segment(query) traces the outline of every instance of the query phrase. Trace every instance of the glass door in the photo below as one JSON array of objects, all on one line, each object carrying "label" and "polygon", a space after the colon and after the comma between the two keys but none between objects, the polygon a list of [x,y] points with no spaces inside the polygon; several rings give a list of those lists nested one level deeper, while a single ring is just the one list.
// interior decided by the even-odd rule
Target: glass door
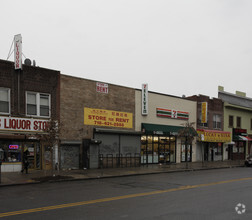
[{"label": "glass door", "polygon": [[26,143],[24,147],[24,151],[27,150],[29,151],[28,155],[29,167],[31,169],[40,169],[41,167],[41,162],[40,164],[41,159],[40,154],[40,147],[39,143]]},{"label": "glass door", "polygon": [[147,144],[146,146],[147,142],[147,136],[141,136],[141,164],[146,164],[147,162]]},{"label": "glass door", "polygon": [[170,152],[170,161],[168,162],[172,163],[175,163],[176,161],[176,139],[173,135],[172,138],[171,136],[169,140]]},{"label": "glass door", "polygon": [[169,163],[170,161],[170,150],[169,141],[169,137],[160,137],[159,144],[159,163]]}]

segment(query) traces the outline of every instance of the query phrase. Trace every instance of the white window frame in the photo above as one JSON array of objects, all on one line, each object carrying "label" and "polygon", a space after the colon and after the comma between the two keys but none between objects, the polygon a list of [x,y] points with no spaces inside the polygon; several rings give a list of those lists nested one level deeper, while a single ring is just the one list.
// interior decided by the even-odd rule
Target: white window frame
[{"label": "white window frame", "polygon": [[8,99],[9,107],[8,105],[9,109],[9,112],[0,112],[0,114],[9,115],[10,115],[11,110],[11,106],[10,101],[11,103],[10,98],[10,88],[8,88],[0,87],[0,90],[3,90],[8,92]]},{"label": "white window frame", "polygon": [[[213,117],[213,129],[216,129],[221,130],[222,122],[222,118],[220,114],[214,114]],[[219,124],[220,126],[221,127],[216,126],[218,125],[219,122],[221,124]],[[218,117],[219,121],[217,119]]]},{"label": "white window frame", "polygon": [[[42,93],[36,92],[26,91],[26,116],[35,117],[46,118],[50,118],[51,116],[51,95],[46,93]],[[44,95],[48,96],[49,108],[49,115],[47,116],[41,116],[40,111],[40,95]],[[37,114],[35,115],[28,114],[27,109],[28,101],[28,97],[27,99],[28,94],[32,94],[36,95],[36,110]]]}]

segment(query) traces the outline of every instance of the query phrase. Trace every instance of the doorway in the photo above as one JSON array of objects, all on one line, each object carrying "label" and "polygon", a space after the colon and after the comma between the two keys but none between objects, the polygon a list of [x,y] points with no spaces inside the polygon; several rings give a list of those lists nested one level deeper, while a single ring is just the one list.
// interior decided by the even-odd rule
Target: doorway
[{"label": "doorway", "polygon": [[29,152],[28,156],[29,166],[30,169],[41,169],[41,151],[39,143],[33,142],[31,143],[26,143],[24,148],[26,149],[27,148]]}]

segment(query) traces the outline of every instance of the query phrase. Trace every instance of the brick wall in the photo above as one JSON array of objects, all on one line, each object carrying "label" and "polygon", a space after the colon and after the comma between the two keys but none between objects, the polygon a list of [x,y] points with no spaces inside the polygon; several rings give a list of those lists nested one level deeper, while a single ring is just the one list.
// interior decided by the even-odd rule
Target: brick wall
[{"label": "brick wall", "polygon": [[208,96],[201,95],[197,96],[196,95],[188,97],[185,98],[193,101],[197,101],[197,119],[198,123],[197,124],[197,128],[204,128],[199,126],[200,119],[201,105],[202,102],[207,102],[208,104],[208,125],[207,129],[213,130],[213,115],[217,114],[222,116],[221,117],[222,121],[221,126],[221,130],[223,130],[224,119],[223,116],[223,101],[220,99],[216,98],[212,98],[212,99]]},{"label": "brick wall", "polygon": [[[129,130],[134,130],[135,126],[135,93],[134,89],[109,84],[109,90],[108,94],[105,94],[96,92],[96,81],[89,80],[80,78],[63,75],[61,75],[61,114],[60,118],[62,130],[61,129],[62,133],[60,139],[63,140],[81,140],[84,138],[93,138],[93,130],[94,126],[84,125],[84,107],[111,110],[117,111],[128,112],[133,113],[133,128]],[[111,127],[102,127],[105,128],[113,128]]]},{"label": "brick wall", "polygon": [[[52,118],[58,119],[60,111],[59,107],[60,79],[60,71],[51,70],[43,68],[31,66],[23,65],[23,70],[14,70],[14,63],[9,61],[0,60],[0,87],[11,88],[11,116],[25,117],[26,105],[26,96],[25,98],[26,91],[31,91],[36,92],[47,93],[51,94],[51,114]],[[18,90],[18,81],[20,82],[19,86],[19,93]]]}]

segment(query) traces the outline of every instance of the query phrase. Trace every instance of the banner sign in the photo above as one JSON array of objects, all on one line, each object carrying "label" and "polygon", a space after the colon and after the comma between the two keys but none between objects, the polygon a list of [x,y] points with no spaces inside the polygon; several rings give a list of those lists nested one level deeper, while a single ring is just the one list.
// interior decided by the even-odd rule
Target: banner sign
[{"label": "banner sign", "polygon": [[218,131],[208,130],[201,129],[197,129],[197,133],[198,133],[201,140],[199,141],[208,142],[217,142],[221,143],[227,142],[231,142],[231,132]]},{"label": "banner sign", "polygon": [[22,39],[21,34],[19,34],[14,36],[14,63],[15,69],[22,69]]},{"label": "banner sign", "polygon": [[142,115],[148,115],[148,84],[142,84]]},{"label": "banner sign", "polygon": [[129,128],[133,128],[133,113],[115,111],[109,110],[100,109],[86,108],[85,106],[84,111],[84,124],[87,125],[106,126],[110,127]]},{"label": "banner sign", "polygon": [[157,116],[161,117],[165,117],[169,118],[178,119],[188,120],[189,118],[189,112],[180,111],[174,110],[165,109],[161,108],[157,108],[156,111]]},{"label": "banner sign", "polygon": [[104,93],[108,94],[108,84],[97,82],[96,85],[96,91],[100,93]]},{"label": "banner sign", "polygon": [[201,105],[201,123],[207,123],[207,106],[208,108],[207,104],[209,103],[205,102],[202,102]]},{"label": "banner sign", "polygon": [[38,132],[42,132],[47,128],[48,124],[48,120],[25,118],[6,117],[2,116],[4,117],[0,117],[0,132],[1,130],[20,131],[27,131]]}]

